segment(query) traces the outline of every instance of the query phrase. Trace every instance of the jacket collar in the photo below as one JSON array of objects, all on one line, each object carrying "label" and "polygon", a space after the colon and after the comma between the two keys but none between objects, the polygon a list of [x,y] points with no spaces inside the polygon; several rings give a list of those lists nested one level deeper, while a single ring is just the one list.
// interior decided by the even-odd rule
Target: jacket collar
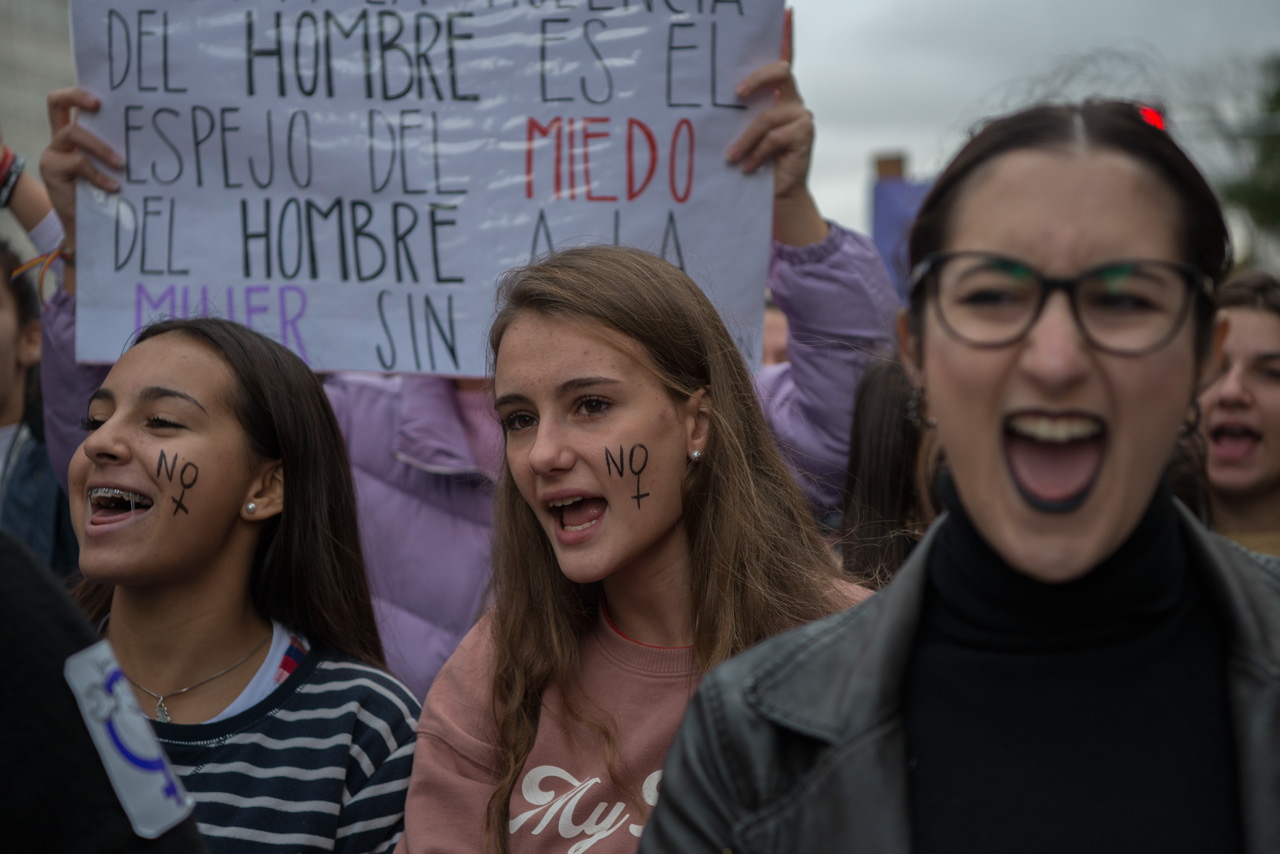
[{"label": "jacket collar", "polygon": [[785,646],[781,654],[754,672],[746,689],[746,698],[764,717],[805,734],[831,742],[852,739],[898,715],[902,682],[920,618],[927,574],[927,559],[946,514],[936,521],[889,584],[862,605],[813,626],[815,637],[809,644]]},{"label": "jacket collar", "polygon": [[1227,539],[1211,534],[1195,523],[1190,512],[1181,506],[1194,564],[1204,569],[1210,595],[1215,598],[1228,633],[1227,686],[1232,718],[1244,833],[1248,852],[1280,852],[1280,825],[1274,805],[1280,794],[1280,779],[1275,769],[1280,750],[1280,573],[1274,563],[1260,558]]},{"label": "jacket collar", "polygon": [[[767,719],[798,732],[833,743],[849,741],[899,715],[902,683],[918,626],[927,577],[927,562],[945,514],[934,524],[889,585],[858,607],[801,630],[810,634],[806,642],[781,645],[778,653],[757,666],[747,680],[745,700]],[[1180,502],[1176,503],[1192,554],[1192,565],[1206,579],[1230,633],[1232,696],[1237,728],[1241,732],[1243,682],[1280,682],[1280,570],[1206,530]]]},{"label": "jacket collar", "polygon": [[1183,530],[1188,536],[1193,566],[1200,569],[1229,631],[1230,653],[1234,661],[1245,662],[1274,678],[1280,678],[1280,571],[1275,563],[1203,528],[1188,509],[1179,502],[1178,507],[1183,517]]},{"label": "jacket collar", "polygon": [[[862,809],[858,799],[852,799],[844,817],[864,838],[888,840],[879,850],[908,851],[906,749],[901,716],[901,687],[922,608],[928,558],[940,526],[935,524],[889,585],[859,607],[802,628],[750,671],[744,690],[745,703],[774,724],[828,742],[844,761],[858,766],[826,778],[831,785],[850,780],[861,781],[861,791],[875,792],[875,809]],[[1280,851],[1280,824],[1274,806],[1280,795],[1280,779],[1275,772],[1276,757],[1280,755],[1280,568],[1203,528],[1186,508],[1177,504],[1194,571],[1200,572],[1228,633],[1227,686],[1232,718],[1246,850],[1258,854]]]}]

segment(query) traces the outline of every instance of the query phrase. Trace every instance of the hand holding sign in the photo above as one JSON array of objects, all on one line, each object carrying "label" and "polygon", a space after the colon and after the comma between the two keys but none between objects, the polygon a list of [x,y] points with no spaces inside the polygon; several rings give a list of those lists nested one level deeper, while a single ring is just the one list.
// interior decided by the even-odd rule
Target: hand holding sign
[{"label": "hand holding sign", "polygon": [[[52,138],[40,159],[40,171],[51,201],[63,227],[66,246],[74,247],[76,239],[76,184],[78,178],[83,178],[102,190],[115,193],[119,188],[119,182],[102,171],[92,158],[117,168],[123,165],[122,158],[99,138],[76,121],[79,112],[96,112],[100,106],[99,99],[79,87],[52,91],[48,97],[48,112]],[[70,270],[63,283],[65,289],[74,294],[75,280]]]},{"label": "hand holding sign", "polygon": [[754,118],[746,130],[734,142],[726,154],[730,162],[740,163],[743,172],[750,174],[772,158],[774,173],[774,193],[773,234],[779,241],[793,245],[807,245],[820,242],[829,230],[807,188],[814,135],[813,113],[804,104],[792,72],[793,44],[793,9],[786,9],[780,58],[752,72],[737,87],[738,94],[745,99],[760,91],[772,91],[773,104]]}]

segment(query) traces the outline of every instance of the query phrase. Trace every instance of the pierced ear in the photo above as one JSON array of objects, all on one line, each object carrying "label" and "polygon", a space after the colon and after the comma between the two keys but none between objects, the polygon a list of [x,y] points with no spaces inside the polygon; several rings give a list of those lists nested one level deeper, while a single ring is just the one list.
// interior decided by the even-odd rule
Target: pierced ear
[{"label": "pierced ear", "polygon": [[896,329],[898,341],[899,360],[912,384],[916,386],[923,385],[923,367],[920,357],[920,344],[919,339],[911,334],[907,308],[899,309],[896,319]]},{"label": "pierced ear", "polygon": [[34,319],[24,324],[19,333],[17,356],[19,365],[24,368],[28,368],[40,361],[41,353],[41,329],[39,319]]},{"label": "pierced ear", "polygon": [[252,482],[249,491],[241,505],[240,512],[241,518],[247,521],[260,521],[278,515],[283,511],[284,501],[284,484],[283,465],[278,461],[266,461],[260,465],[257,475]]},{"label": "pierced ear", "polygon": [[709,388],[703,387],[688,398],[684,403],[686,427],[688,431],[687,454],[696,450],[702,452],[705,448],[709,431],[711,408],[711,398]]}]

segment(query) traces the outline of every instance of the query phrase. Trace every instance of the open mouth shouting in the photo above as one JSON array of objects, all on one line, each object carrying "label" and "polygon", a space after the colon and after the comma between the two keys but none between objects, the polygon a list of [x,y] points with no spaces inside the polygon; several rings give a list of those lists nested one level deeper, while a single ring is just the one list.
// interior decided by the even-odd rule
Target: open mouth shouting
[{"label": "open mouth shouting", "polygon": [[1079,507],[1087,497],[1102,466],[1107,446],[1107,428],[1099,417],[1088,414],[1023,412],[1005,418],[1003,440],[1006,464],[1023,499],[1036,510],[1048,513],[1068,513]]},{"label": "open mouth shouting", "polygon": [[131,520],[140,514],[148,511],[155,505],[152,499],[143,494],[115,487],[95,487],[88,490],[87,495],[91,511],[86,530],[104,527]]},{"label": "open mouth shouting", "polygon": [[608,503],[604,498],[583,494],[576,494],[560,497],[553,497],[544,502],[556,523],[556,537],[561,544],[571,544],[584,541],[590,537],[607,509]]},{"label": "open mouth shouting", "polygon": [[1226,422],[1214,427],[1209,434],[1212,455],[1217,461],[1225,463],[1235,463],[1244,460],[1256,450],[1262,439],[1261,433],[1246,425],[1238,422]]}]

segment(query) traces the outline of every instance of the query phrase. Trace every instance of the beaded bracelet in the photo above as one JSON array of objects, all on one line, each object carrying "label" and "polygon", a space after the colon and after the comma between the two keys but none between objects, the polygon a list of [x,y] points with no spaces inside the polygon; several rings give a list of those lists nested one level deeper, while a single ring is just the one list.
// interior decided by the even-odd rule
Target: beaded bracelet
[{"label": "beaded bracelet", "polygon": [[[7,172],[0,168],[0,174],[4,174],[3,181],[0,185],[0,210],[7,207],[25,165],[25,160],[21,155],[13,154],[11,149],[6,148],[5,160],[9,161],[9,166]],[[0,167],[3,166],[4,161],[0,161]]]}]

